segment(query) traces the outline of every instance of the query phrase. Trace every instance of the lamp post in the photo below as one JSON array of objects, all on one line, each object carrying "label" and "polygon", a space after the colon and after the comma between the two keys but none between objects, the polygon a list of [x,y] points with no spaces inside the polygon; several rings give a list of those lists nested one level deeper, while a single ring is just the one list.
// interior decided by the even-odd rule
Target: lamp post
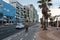
[{"label": "lamp post", "polygon": [[59,25],[58,22],[58,16],[56,19],[57,23],[57,31],[59,27],[58,26]]},{"label": "lamp post", "polygon": [[5,19],[8,17],[4,16],[3,15],[4,18],[5,24],[7,20]]}]

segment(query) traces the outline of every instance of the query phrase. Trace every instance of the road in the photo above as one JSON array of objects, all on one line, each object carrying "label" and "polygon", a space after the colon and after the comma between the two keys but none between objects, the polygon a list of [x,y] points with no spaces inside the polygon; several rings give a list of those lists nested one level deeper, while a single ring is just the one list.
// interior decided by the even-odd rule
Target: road
[{"label": "road", "polygon": [[1,27],[0,25],[0,40],[2,40],[2,39],[14,34],[20,31],[22,30],[17,30],[16,31],[15,26],[10,26],[6,27],[6,26]]},{"label": "road", "polygon": [[38,24],[35,25],[30,27],[29,26],[29,31],[27,32],[25,32],[25,29],[20,32],[17,33],[11,36],[4,39],[2,40],[35,40],[36,36],[36,33],[38,29]]}]

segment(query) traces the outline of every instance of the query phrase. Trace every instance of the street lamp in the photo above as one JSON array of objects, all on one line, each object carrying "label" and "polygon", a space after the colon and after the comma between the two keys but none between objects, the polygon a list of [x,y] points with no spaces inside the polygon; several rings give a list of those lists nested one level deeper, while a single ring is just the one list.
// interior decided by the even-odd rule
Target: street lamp
[{"label": "street lamp", "polygon": [[58,21],[58,16],[56,19],[57,23],[57,31],[59,27],[58,26],[59,26]]}]

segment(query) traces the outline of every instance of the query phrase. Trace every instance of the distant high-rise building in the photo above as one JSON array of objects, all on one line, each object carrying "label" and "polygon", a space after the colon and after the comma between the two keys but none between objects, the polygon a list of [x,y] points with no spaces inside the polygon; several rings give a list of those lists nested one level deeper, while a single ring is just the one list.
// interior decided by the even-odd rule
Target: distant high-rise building
[{"label": "distant high-rise building", "polygon": [[26,16],[26,20],[29,20],[31,22],[37,22],[38,20],[38,16],[37,11],[33,5],[31,4],[29,5],[25,5],[24,8],[24,13]]},{"label": "distant high-rise building", "polygon": [[31,11],[29,12],[30,14],[30,20],[34,21],[32,22],[37,22],[38,20],[38,16],[37,11],[33,5],[34,4],[31,4],[27,6],[29,7]]}]

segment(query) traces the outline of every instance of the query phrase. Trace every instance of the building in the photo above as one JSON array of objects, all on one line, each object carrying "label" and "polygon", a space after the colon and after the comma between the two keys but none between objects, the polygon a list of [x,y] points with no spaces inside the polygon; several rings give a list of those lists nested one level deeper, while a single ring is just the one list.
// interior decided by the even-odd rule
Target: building
[{"label": "building", "polygon": [[38,16],[37,11],[33,5],[31,4],[26,6],[25,4],[24,9],[24,13],[26,17],[26,21],[27,20],[30,22],[37,22],[38,20]]},{"label": "building", "polygon": [[34,22],[38,22],[39,19],[38,18],[37,10],[34,8]]},{"label": "building", "polygon": [[38,21],[38,16],[37,11],[33,5],[32,4],[28,5],[25,5],[24,7],[16,0],[10,0],[10,4],[14,6],[16,10],[16,17],[18,20],[22,20],[21,19],[26,21],[26,20],[30,22],[34,22]]},{"label": "building", "polygon": [[[37,14],[37,11],[33,5],[33,4],[30,4],[29,7],[32,10],[32,20],[33,20],[33,22],[38,22],[38,14]],[[31,14],[31,13],[30,13]],[[31,15],[30,15],[31,16]]]},{"label": "building", "polygon": [[11,5],[14,7],[15,7],[16,13],[15,12],[16,16],[14,17],[16,17],[16,21],[19,22],[24,22],[24,11],[23,7],[18,1],[14,0],[9,0]]},{"label": "building", "polygon": [[30,19],[29,14],[29,10],[28,6],[24,6],[24,13],[25,21],[28,21],[29,23]]},{"label": "building", "polygon": [[9,0],[9,2],[12,6],[16,8],[16,2],[18,1],[14,0]]},{"label": "building", "polygon": [[0,23],[14,23],[15,21],[15,8],[11,5],[7,3],[2,0],[0,0]]}]

